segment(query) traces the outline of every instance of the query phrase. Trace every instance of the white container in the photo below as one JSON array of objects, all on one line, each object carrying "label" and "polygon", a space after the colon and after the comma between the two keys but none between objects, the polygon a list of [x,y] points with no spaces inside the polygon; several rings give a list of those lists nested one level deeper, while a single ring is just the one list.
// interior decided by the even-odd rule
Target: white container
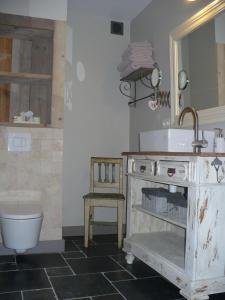
[{"label": "white container", "polygon": [[[182,152],[193,152],[192,142],[194,141],[194,131],[190,129],[158,129],[160,130],[155,130],[143,132],[140,132],[140,151],[149,151]],[[208,147],[200,149],[203,152],[213,152],[215,132],[213,131],[204,131],[205,138],[208,142]],[[199,139],[202,140],[202,131],[199,131]]]},{"label": "white container", "polygon": [[219,152],[225,152],[225,141],[224,137],[216,137],[215,140],[215,152],[221,153]]}]

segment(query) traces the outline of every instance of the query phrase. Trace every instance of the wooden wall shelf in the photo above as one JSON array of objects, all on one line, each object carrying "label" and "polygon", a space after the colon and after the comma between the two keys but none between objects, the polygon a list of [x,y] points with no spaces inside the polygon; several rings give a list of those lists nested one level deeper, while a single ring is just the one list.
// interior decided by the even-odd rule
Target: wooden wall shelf
[{"label": "wooden wall shelf", "polygon": [[0,122],[0,126],[13,127],[22,127],[37,128],[43,128],[50,127],[52,126],[47,126],[46,124],[46,126],[43,124],[25,123],[16,123],[4,122]]},{"label": "wooden wall shelf", "polygon": [[47,80],[47,82],[52,79],[52,76],[48,74],[27,73],[19,72],[6,72],[0,71],[0,83],[11,83],[9,82],[18,83],[34,83],[32,82],[45,83]]}]

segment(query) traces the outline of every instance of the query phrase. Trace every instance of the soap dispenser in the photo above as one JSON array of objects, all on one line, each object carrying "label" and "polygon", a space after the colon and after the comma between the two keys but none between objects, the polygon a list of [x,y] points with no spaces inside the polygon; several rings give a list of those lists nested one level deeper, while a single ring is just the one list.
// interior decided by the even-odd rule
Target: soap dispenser
[{"label": "soap dispenser", "polygon": [[225,141],[222,133],[222,129],[220,128],[215,128],[216,133],[215,142],[215,152],[225,152]]}]

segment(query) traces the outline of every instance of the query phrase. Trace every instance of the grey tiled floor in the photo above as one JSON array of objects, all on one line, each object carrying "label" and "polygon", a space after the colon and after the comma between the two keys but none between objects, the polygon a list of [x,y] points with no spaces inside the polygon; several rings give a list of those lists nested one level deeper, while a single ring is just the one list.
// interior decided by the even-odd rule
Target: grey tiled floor
[{"label": "grey tiled floor", "polygon": [[[163,278],[156,272],[141,262],[137,260],[131,265],[127,265],[124,256],[123,252],[117,249],[116,240],[116,236],[96,236],[90,248],[84,250],[82,237],[66,237],[66,251],[61,253],[9,256],[0,256],[0,300],[73,300],[140,300],[170,300],[185,299],[180,296],[179,291],[176,287]],[[219,294],[210,297],[210,300],[225,300],[225,294]]]}]

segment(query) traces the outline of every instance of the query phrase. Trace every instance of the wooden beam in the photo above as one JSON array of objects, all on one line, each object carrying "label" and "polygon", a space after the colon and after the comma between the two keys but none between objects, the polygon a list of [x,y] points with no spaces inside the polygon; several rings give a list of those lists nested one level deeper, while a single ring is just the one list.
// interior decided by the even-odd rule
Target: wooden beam
[{"label": "wooden beam", "polygon": [[26,28],[9,25],[0,24],[0,36],[15,39],[29,40],[31,41],[41,37],[41,38],[52,39],[53,37],[53,32],[49,30],[32,28]]},{"label": "wooden beam", "polygon": [[26,73],[20,72],[6,72],[0,71],[0,82],[14,82],[18,83],[41,82],[44,84],[47,81],[51,80],[51,75],[47,74]]},{"label": "wooden beam", "polygon": [[38,18],[23,16],[14,15],[10,14],[0,13],[0,24],[16,26],[16,27],[33,28],[40,29],[44,29],[54,31],[54,22],[53,20]]},{"label": "wooden beam", "polygon": [[[12,50],[12,40],[7,38],[0,38],[0,70],[8,72],[12,71],[11,70]],[[2,84],[0,84],[0,122],[7,122],[9,121],[9,117],[10,97],[10,84],[6,83]]]},{"label": "wooden beam", "polygon": [[52,85],[52,98],[51,117],[51,121],[52,127],[61,128],[63,127],[64,103],[64,91],[65,69],[65,43],[66,27],[64,21],[55,21],[55,27],[53,45],[53,69],[52,80],[53,78]]}]

